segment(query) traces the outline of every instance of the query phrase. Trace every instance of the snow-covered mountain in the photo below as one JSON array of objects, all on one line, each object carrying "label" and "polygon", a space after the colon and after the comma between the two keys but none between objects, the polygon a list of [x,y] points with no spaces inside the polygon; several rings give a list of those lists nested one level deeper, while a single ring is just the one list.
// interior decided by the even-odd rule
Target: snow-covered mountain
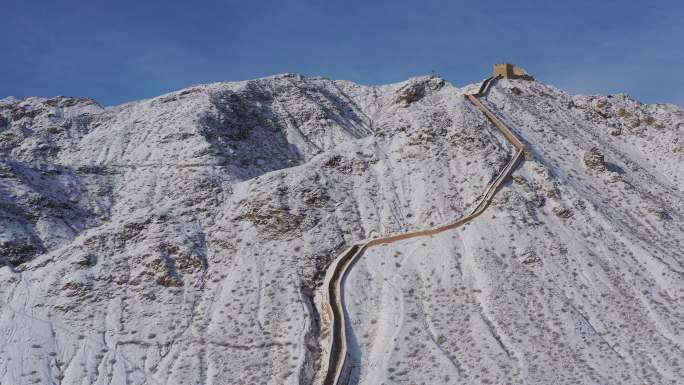
[{"label": "snow-covered mountain", "polygon": [[[380,235],[427,228],[459,218],[471,208],[512,154],[514,149],[463,95],[477,91],[479,84],[457,88],[438,77],[421,77],[383,87],[288,74],[242,82],[201,85],[146,100],[105,108],[90,99],[61,98],[0,99],[0,297],[0,384],[304,384],[321,383],[330,329],[321,307],[323,278],[330,263],[352,243]],[[483,215],[459,230],[373,248],[352,268],[344,284],[355,384],[682,384],[684,367],[684,108],[672,105],[645,105],[624,95],[594,96],[572,95],[537,81],[499,80],[482,101],[513,129],[529,149],[526,158]]]}]

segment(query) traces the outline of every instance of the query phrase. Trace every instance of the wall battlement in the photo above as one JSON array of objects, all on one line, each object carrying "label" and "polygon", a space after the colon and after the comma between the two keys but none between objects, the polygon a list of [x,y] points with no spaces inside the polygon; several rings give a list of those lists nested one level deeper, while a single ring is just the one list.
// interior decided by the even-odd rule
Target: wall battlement
[{"label": "wall battlement", "polygon": [[493,76],[501,76],[507,79],[513,79],[534,80],[534,77],[530,75],[522,68],[510,63],[498,63],[493,65]]}]

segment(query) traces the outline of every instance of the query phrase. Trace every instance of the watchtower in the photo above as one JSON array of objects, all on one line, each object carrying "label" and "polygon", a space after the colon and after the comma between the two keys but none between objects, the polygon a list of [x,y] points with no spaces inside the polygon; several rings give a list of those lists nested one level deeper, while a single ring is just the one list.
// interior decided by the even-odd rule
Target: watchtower
[{"label": "watchtower", "polygon": [[534,77],[530,75],[522,68],[510,63],[498,63],[493,65],[493,76],[501,76],[507,79],[513,79],[534,80]]}]

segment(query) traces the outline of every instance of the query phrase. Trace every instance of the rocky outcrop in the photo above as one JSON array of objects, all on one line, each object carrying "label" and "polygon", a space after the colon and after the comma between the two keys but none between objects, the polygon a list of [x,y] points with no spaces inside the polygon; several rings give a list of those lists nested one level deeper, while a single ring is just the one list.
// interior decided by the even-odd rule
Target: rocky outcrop
[{"label": "rocky outcrop", "polygon": [[598,147],[593,147],[584,153],[583,160],[584,164],[588,169],[593,170],[602,171],[606,169],[604,156]]},{"label": "rocky outcrop", "polygon": [[436,91],[442,88],[445,84],[445,80],[438,77],[430,76],[432,77],[412,78],[397,90],[396,102],[405,107],[424,98],[428,94]]}]

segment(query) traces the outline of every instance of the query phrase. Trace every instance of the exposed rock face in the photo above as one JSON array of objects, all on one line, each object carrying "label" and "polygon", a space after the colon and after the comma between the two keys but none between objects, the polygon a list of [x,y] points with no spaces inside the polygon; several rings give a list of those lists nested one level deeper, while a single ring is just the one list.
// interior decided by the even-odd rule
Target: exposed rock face
[{"label": "exposed rock face", "polygon": [[605,163],[604,156],[598,147],[593,147],[586,151],[584,155],[583,160],[585,165],[588,169],[597,170],[601,171],[606,169]]},{"label": "exposed rock face", "polygon": [[[331,260],[351,243],[377,235],[425,228],[466,214],[513,152],[482,115],[462,98],[463,92],[476,92],[478,84],[460,90],[437,77],[423,77],[392,85],[367,87],[348,82],[288,74],[250,81],[196,86],[151,99],[105,108],[86,98],[8,98],[0,100],[0,307],[0,384],[188,384],[299,384],[319,381],[326,326],[313,297]],[[607,384],[676,383],[682,376],[681,360],[682,243],[682,109],[667,105],[644,105],[625,96],[573,96],[536,82],[502,80],[484,101],[507,117],[531,150],[513,182],[506,184],[484,216],[460,231],[373,251],[352,270],[345,291],[354,329],[359,383],[586,383]],[[582,157],[585,146],[597,146],[623,173],[616,178],[583,170]],[[573,215],[555,213],[560,206]]]},{"label": "exposed rock face", "polygon": [[427,94],[441,89],[445,84],[445,80],[437,77],[426,77],[422,78],[417,78],[407,81],[402,87],[397,90],[397,102],[404,106],[407,106],[423,98]]}]

